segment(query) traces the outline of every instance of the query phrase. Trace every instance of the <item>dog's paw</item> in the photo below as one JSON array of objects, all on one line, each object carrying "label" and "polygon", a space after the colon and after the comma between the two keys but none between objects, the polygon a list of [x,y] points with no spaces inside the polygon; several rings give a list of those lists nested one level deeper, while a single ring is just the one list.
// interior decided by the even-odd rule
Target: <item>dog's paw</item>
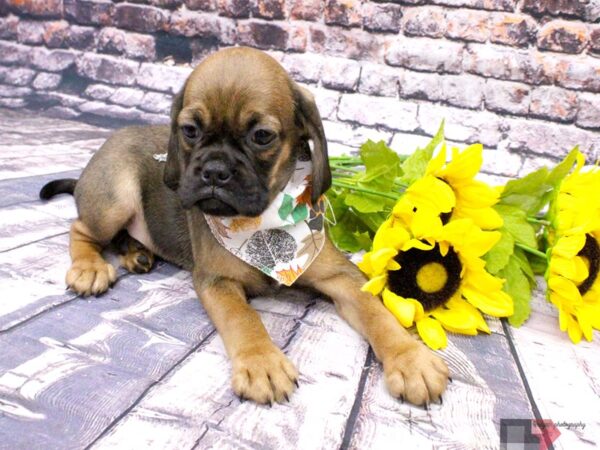
[{"label": "dog's paw", "polygon": [[120,255],[119,259],[122,266],[131,273],[146,273],[150,271],[154,262],[154,256],[152,252],[143,247],[139,249],[134,249],[123,255]]},{"label": "dog's paw", "polygon": [[84,296],[91,295],[97,295],[107,291],[110,286],[115,282],[117,276],[115,268],[110,264],[103,260],[96,260],[92,261],[84,260],[74,261],[66,276],[66,283],[68,287],[77,293]]},{"label": "dog's paw", "polygon": [[445,362],[422,344],[415,342],[414,344],[385,358],[384,363],[384,373],[387,387],[392,396],[403,399],[420,406],[426,406],[430,403],[439,399],[447,387],[449,371]]},{"label": "dog's paw", "polygon": [[270,404],[277,402],[287,401],[297,385],[298,373],[294,366],[280,349],[271,344],[269,348],[247,351],[237,355],[232,362],[233,366],[232,384],[234,392],[242,399],[249,399],[261,404]]}]

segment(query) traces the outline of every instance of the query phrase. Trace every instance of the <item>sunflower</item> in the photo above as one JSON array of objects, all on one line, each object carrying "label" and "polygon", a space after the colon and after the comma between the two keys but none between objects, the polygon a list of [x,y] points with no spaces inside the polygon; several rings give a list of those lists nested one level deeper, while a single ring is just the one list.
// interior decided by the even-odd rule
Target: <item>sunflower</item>
[{"label": "sunflower", "polygon": [[472,219],[456,219],[442,225],[440,217],[427,210],[416,210],[408,199],[401,197],[392,216],[384,222],[375,235],[372,251],[365,254],[359,266],[369,279],[362,289],[376,295],[382,294],[384,304],[405,328],[415,325],[423,341],[433,349],[444,348],[447,343],[446,331],[476,336],[478,331],[491,332],[481,312],[498,317],[510,316],[514,310],[512,300],[502,289],[503,281],[485,271],[485,262],[480,258],[493,247],[500,238],[500,232],[481,230]]},{"label": "sunflower", "polygon": [[479,144],[474,144],[461,151],[456,148],[452,148],[452,160],[446,164],[446,147],[444,143],[437,156],[431,159],[426,169],[425,175],[406,189],[405,198],[415,207],[429,211],[435,215],[440,215],[443,221],[447,223],[450,219],[471,218],[476,225],[485,230],[492,230],[501,227],[503,223],[502,217],[491,207],[499,201],[499,192],[483,182],[474,179],[481,167],[483,160],[483,146]]},{"label": "sunflower", "polygon": [[561,183],[554,199],[550,206],[549,218],[551,223],[549,233],[549,262],[546,277],[548,288],[548,299],[558,308],[560,329],[567,332],[571,340],[575,343],[581,342],[582,336],[591,342],[593,335],[593,328],[600,330],[600,201],[598,194],[600,187],[600,170],[596,167],[583,171],[585,160],[582,154],[578,152],[576,168]]}]

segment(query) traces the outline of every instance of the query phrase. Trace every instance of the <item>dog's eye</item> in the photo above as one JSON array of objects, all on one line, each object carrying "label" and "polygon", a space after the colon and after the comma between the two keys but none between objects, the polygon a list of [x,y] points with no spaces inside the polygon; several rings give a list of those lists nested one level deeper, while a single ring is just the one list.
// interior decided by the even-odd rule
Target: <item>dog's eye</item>
[{"label": "dog's eye", "polygon": [[265,129],[259,129],[254,132],[252,137],[252,141],[259,146],[265,146],[272,142],[276,137],[275,133]]},{"label": "dog's eye", "polygon": [[198,128],[192,125],[182,125],[181,130],[182,134],[187,138],[191,140],[197,139],[200,133]]}]

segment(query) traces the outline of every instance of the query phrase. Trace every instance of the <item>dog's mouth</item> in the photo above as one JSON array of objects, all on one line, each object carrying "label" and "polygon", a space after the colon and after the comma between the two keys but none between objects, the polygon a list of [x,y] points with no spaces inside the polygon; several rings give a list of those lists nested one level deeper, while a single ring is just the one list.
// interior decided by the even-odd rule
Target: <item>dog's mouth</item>
[{"label": "dog's mouth", "polygon": [[180,196],[182,203],[183,209],[191,209],[194,205],[207,214],[219,216],[228,216],[239,215],[238,210],[235,205],[234,197],[227,191],[218,187],[208,186],[194,191],[191,195],[180,192]]}]

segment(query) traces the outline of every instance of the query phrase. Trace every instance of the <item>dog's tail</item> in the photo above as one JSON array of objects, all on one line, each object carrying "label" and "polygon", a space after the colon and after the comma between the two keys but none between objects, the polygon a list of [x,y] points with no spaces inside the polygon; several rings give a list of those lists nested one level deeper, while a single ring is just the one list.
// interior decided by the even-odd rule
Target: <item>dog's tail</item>
[{"label": "dog's tail", "polygon": [[73,194],[78,179],[68,178],[64,179],[55,180],[51,181],[44,185],[40,191],[39,196],[42,200],[49,200],[54,196],[60,194]]}]

